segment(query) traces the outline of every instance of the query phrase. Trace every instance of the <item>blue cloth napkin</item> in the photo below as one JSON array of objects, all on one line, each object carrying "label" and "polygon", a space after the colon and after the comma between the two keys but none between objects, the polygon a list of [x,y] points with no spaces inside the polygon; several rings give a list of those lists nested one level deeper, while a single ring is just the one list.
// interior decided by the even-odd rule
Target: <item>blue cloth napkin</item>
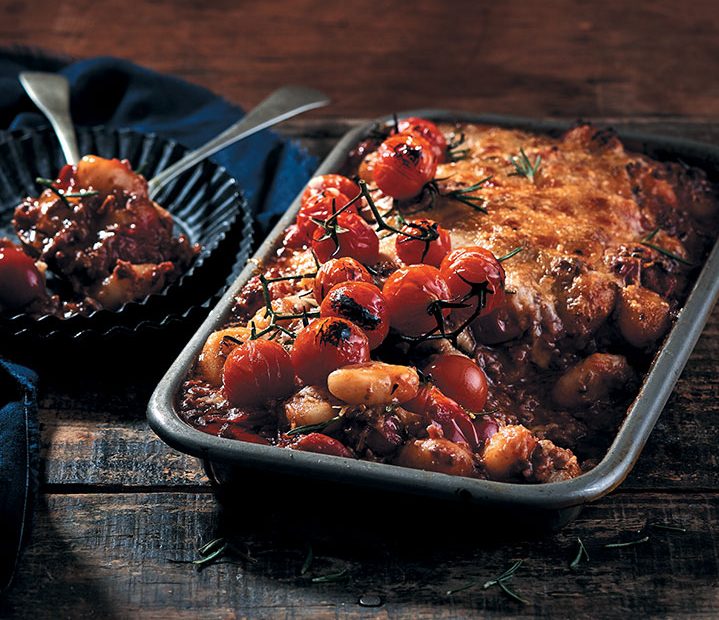
[{"label": "blue cloth napkin", "polygon": [[21,548],[28,535],[38,476],[39,446],[39,432],[36,417],[36,392],[35,388],[37,377],[35,373],[21,366],[0,360],[0,594],[8,587],[12,579]]},{"label": "blue cloth napkin", "polygon": [[[156,73],[123,60],[112,58],[97,58],[72,62],[27,50],[0,50],[0,130],[32,127],[48,124],[24,92],[18,81],[18,75],[21,70],[58,71],[69,78],[71,86],[73,119],[77,125],[104,125],[111,128],[129,128],[142,132],[158,134],[192,148],[197,148],[242,117],[242,110],[207,90],[176,78]],[[35,374],[22,367],[0,360],[0,519],[0,593],[12,578],[22,541],[26,537],[37,475],[38,446],[35,395]],[[270,131],[263,131],[228,148],[212,157],[237,179],[254,214],[260,232],[266,231],[275,219],[283,213],[311,175],[317,162],[296,144],[285,140]]]}]

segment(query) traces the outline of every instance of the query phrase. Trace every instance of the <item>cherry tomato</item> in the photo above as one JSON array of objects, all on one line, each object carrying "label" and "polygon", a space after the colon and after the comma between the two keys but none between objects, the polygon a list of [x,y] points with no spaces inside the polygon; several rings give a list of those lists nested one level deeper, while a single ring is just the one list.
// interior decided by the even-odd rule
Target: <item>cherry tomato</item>
[{"label": "cherry tomato", "polygon": [[312,236],[312,248],[318,260],[322,263],[327,262],[330,258],[351,257],[365,264],[376,264],[379,259],[379,239],[374,229],[356,213],[343,212],[336,219],[336,239],[331,237],[329,231],[319,227],[315,230]]},{"label": "cherry tomato", "polygon": [[471,412],[481,412],[486,404],[488,389],[487,379],[483,370],[472,360],[462,355],[441,354],[434,357],[432,361],[425,369],[425,373],[430,375],[432,382],[446,395]]},{"label": "cherry tomato", "polygon": [[[396,270],[387,280],[384,286],[383,291],[389,311],[391,327],[406,335],[417,336],[425,334],[437,327],[437,301],[450,299],[450,292],[446,282],[437,268],[426,265],[413,265]],[[449,308],[444,308],[441,312],[445,319],[449,314]]]},{"label": "cherry tomato", "polygon": [[379,146],[373,169],[374,180],[378,187],[387,195],[400,200],[406,200],[414,197],[421,193],[425,185],[434,178],[437,165],[437,159],[433,152],[430,144],[422,137],[416,134],[400,133],[389,137]]},{"label": "cherry tomato", "polygon": [[12,247],[0,247],[0,306],[13,310],[18,310],[45,294],[45,287],[43,279],[32,258],[18,248]]},{"label": "cherry tomato", "polygon": [[327,376],[333,371],[345,365],[366,362],[370,359],[368,338],[361,329],[349,321],[334,317],[318,318],[299,331],[291,352],[291,358],[296,374],[308,385],[326,386]]},{"label": "cherry tomato", "polygon": [[433,422],[440,426],[444,437],[456,443],[466,443],[473,449],[483,444],[473,420],[462,408],[458,403],[444,394],[435,386],[427,384],[421,387],[417,397],[402,405],[406,410],[422,415],[426,415]]},{"label": "cherry tomato", "polygon": [[[505,298],[504,288],[506,275],[503,266],[490,251],[478,246],[469,246],[452,251],[443,260],[440,266],[440,271],[448,285],[454,301],[462,301],[470,292],[473,284],[488,283],[485,308],[481,311],[480,316],[485,316],[502,304]],[[468,307],[454,310],[459,321],[465,321],[476,311],[479,297],[474,296],[466,300]]]},{"label": "cherry tomato", "polygon": [[324,263],[319,269],[315,277],[314,284],[314,296],[318,303],[322,303],[325,296],[333,286],[346,282],[355,281],[362,282],[373,283],[372,277],[365,267],[355,259],[350,257],[341,257],[343,258],[331,259]]},{"label": "cherry tomato", "polygon": [[352,451],[339,441],[327,435],[320,433],[310,433],[301,437],[296,441],[288,446],[293,449],[328,455],[350,458],[354,457]]},{"label": "cherry tomato", "polygon": [[[296,225],[303,236],[304,243],[310,243],[313,233],[317,230],[322,228],[314,220],[324,221],[334,213],[347,204],[351,199],[334,188],[329,188],[319,193],[314,194],[301,206],[296,219]],[[347,210],[357,212],[357,208],[354,205]]]},{"label": "cherry tomato", "polygon": [[428,120],[417,117],[409,117],[399,121],[398,128],[400,133],[412,133],[422,136],[431,146],[438,163],[442,163],[445,159],[448,145],[445,136],[435,124]]},{"label": "cherry tomato", "polygon": [[380,290],[373,284],[362,282],[347,282],[334,286],[325,297],[320,307],[320,313],[322,317],[334,316],[347,319],[362,329],[368,338],[370,350],[377,348],[385,339],[389,331],[389,314],[384,296]]},{"label": "cherry tomato", "polygon": [[290,357],[286,350],[277,342],[261,339],[248,341],[234,348],[227,357],[223,369],[222,380],[224,393],[231,405],[235,407],[260,405],[271,398],[283,398],[294,392],[294,372]]},{"label": "cherry tomato", "polygon": [[[396,235],[395,245],[397,256],[407,265],[419,264],[424,263],[435,267],[439,267],[443,258],[451,249],[451,240],[449,232],[432,219],[422,218],[406,222],[408,223],[401,229],[406,235]],[[426,240],[417,239],[418,235],[430,239]]]},{"label": "cherry tomato", "polygon": [[76,172],[76,167],[66,163],[61,169],[55,182],[55,187],[60,190],[65,191],[70,191],[75,182]]},{"label": "cherry tomato", "polygon": [[308,183],[301,197],[301,205],[304,206],[311,198],[327,189],[332,188],[351,199],[358,195],[360,191],[359,186],[352,180],[342,175],[336,174],[327,174],[312,178]]}]

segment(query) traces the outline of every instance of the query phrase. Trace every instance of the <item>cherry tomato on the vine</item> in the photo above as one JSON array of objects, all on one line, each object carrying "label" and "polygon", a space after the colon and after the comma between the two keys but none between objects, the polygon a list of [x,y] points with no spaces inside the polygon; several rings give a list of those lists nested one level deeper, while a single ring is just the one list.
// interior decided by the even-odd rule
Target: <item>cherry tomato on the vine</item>
[{"label": "cherry tomato on the vine", "polygon": [[322,303],[324,298],[331,288],[338,284],[353,281],[373,283],[372,277],[365,267],[355,259],[350,257],[341,257],[343,258],[331,259],[326,262],[319,268],[314,281],[314,297],[318,303]]},{"label": "cherry tomato on the vine", "polygon": [[417,117],[409,117],[398,121],[398,128],[400,133],[412,133],[422,136],[431,146],[438,163],[442,163],[445,159],[448,145],[445,136],[435,124],[428,120]]},{"label": "cherry tomato on the vine", "polygon": [[352,257],[364,264],[376,264],[379,259],[379,239],[374,229],[356,213],[342,212],[337,217],[335,221],[326,228],[319,227],[313,232],[311,246],[318,260],[323,263],[333,258]]},{"label": "cherry tomato on the vine", "polygon": [[450,297],[450,292],[446,282],[437,268],[427,265],[413,265],[399,269],[390,275],[385,284],[383,289],[390,315],[391,326],[401,333],[410,336],[419,336],[429,332],[438,326],[439,311],[445,319],[449,314],[449,308],[439,309],[437,302],[442,300],[447,301]]},{"label": "cherry tomato on the vine", "polygon": [[[451,249],[451,240],[449,232],[432,219],[422,218],[409,221],[402,229],[403,234],[398,234],[395,239],[395,246],[397,255],[406,265],[421,264],[426,264],[439,267],[443,258]],[[425,237],[420,240],[416,237]]]},{"label": "cherry tomato on the vine", "polygon": [[294,389],[294,370],[288,352],[278,342],[261,339],[247,341],[233,349],[228,356],[223,367],[222,380],[224,393],[232,406],[257,406],[272,398],[280,398],[290,395]]},{"label": "cherry tomato on the vine", "polygon": [[368,338],[370,350],[377,348],[385,339],[389,331],[389,314],[386,301],[381,291],[373,284],[365,282],[346,282],[334,286],[325,297],[320,307],[321,316],[333,316],[347,319],[362,329]]},{"label": "cherry tomato on the vine", "polygon": [[485,373],[474,361],[462,355],[444,354],[436,355],[429,365],[423,371],[431,377],[432,382],[447,396],[455,401],[468,410],[475,413],[482,411],[487,401],[488,385]]},{"label": "cherry tomato on the vine", "polygon": [[420,135],[408,133],[400,133],[389,137],[379,146],[373,169],[374,181],[384,194],[400,200],[407,200],[413,198],[422,192],[425,185],[434,178],[437,165],[437,159],[429,142]]},{"label": "cherry tomato on the vine", "polygon": [[475,296],[465,300],[472,290],[473,286],[487,281],[486,305],[479,315],[485,316],[502,304],[505,298],[504,288],[506,275],[503,266],[489,250],[478,246],[468,246],[451,251],[443,260],[439,270],[447,282],[453,299],[457,301],[466,301],[469,307],[456,309],[455,314],[460,321],[466,320],[476,311],[479,297]]},{"label": "cherry tomato on the vine", "polygon": [[324,386],[328,375],[333,371],[346,365],[370,361],[369,341],[364,332],[350,321],[334,317],[316,319],[298,332],[291,353],[292,363],[296,373],[306,384]]},{"label": "cherry tomato on the vine", "polygon": [[352,180],[342,175],[336,174],[326,174],[312,178],[308,183],[301,197],[301,205],[303,206],[314,196],[330,188],[335,189],[352,200],[359,192],[359,186]]},{"label": "cherry tomato on the vine", "polygon": [[34,300],[44,295],[45,291],[45,285],[43,279],[32,258],[18,248],[9,246],[0,248],[0,306],[13,310],[19,310]]},{"label": "cherry tomato on the vine", "polygon": [[[324,221],[334,213],[338,211],[350,201],[350,197],[333,188],[329,188],[318,193],[314,194],[305,202],[301,206],[296,219],[296,225],[301,232],[305,243],[310,243],[313,232],[322,227],[315,221]],[[357,213],[357,209],[354,205],[347,210]]]}]

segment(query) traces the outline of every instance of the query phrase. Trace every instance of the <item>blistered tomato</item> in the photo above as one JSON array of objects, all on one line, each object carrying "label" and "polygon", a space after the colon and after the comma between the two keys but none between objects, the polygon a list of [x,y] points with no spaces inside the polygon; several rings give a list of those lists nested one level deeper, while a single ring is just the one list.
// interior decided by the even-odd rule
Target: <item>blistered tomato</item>
[{"label": "blistered tomato", "polygon": [[341,257],[343,258],[331,259],[321,265],[315,277],[313,290],[314,296],[318,303],[322,302],[325,296],[333,286],[346,282],[355,281],[373,283],[372,277],[365,267],[355,259],[350,257]]},{"label": "blistered tomato", "polygon": [[390,315],[391,327],[406,335],[417,336],[425,334],[438,327],[440,315],[445,318],[449,315],[449,309],[440,307],[437,301],[449,299],[450,293],[447,283],[436,268],[428,265],[415,265],[398,269],[387,280],[383,289]]},{"label": "blistered tomato", "polygon": [[333,258],[352,257],[364,264],[375,264],[379,259],[379,239],[374,229],[363,219],[359,215],[349,212],[343,212],[338,215],[334,224],[326,228],[317,228],[312,235],[312,248],[318,260],[323,263]]},{"label": "blistered tomato", "polygon": [[234,348],[228,356],[223,367],[222,380],[224,393],[232,406],[258,406],[272,398],[284,398],[294,391],[294,370],[289,355],[282,345],[273,341],[258,339],[248,341]]},{"label": "blistered tomato", "polygon": [[333,316],[347,319],[362,329],[367,336],[371,350],[377,348],[385,339],[389,331],[389,314],[386,301],[381,291],[373,284],[362,282],[345,282],[332,288],[325,297],[320,308],[321,316]]},{"label": "blistered tomato", "polygon": [[424,218],[409,221],[402,229],[403,234],[395,235],[395,246],[397,255],[406,265],[421,264],[426,264],[439,267],[443,259],[451,249],[451,240],[449,232],[433,220]]},{"label": "blistered tomato", "polygon": [[400,200],[407,200],[415,197],[421,193],[425,185],[434,178],[437,165],[437,159],[430,144],[422,137],[415,134],[408,133],[392,135],[383,142],[378,149],[373,168],[373,178],[378,187],[387,195]]},{"label": "blistered tomato", "polygon": [[296,374],[308,385],[325,386],[328,375],[333,371],[346,365],[369,361],[369,341],[364,332],[354,324],[344,319],[333,317],[317,319],[299,331],[290,354]]}]

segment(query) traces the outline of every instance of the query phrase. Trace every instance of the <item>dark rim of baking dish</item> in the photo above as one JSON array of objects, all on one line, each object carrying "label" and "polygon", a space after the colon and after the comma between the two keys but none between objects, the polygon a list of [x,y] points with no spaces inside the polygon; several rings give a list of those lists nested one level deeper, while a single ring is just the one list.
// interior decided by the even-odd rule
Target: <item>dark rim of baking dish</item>
[{"label": "dark rim of baking dish", "polygon": [[[201,458],[241,466],[306,475],[371,487],[390,489],[414,494],[481,503],[552,510],[572,507],[598,499],[615,489],[631,471],[687,360],[719,295],[719,242],[715,243],[664,345],[656,356],[640,390],[607,453],[595,468],[571,480],[534,485],[480,480],[383,464],[259,445],[206,434],[184,422],[175,411],[178,394],[184,381],[208,335],[222,325],[230,310],[235,296],[249,278],[257,272],[257,265],[274,251],[286,226],[292,223],[299,205],[299,195],[235,282],[191,339],[157,386],[148,405],[148,419],[153,430],[172,447]],[[719,148],[693,141],[620,131],[619,136],[629,149],[665,159],[681,157],[682,161],[714,171],[719,170]],[[516,128],[536,132],[565,131],[575,123],[491,115],[480,115],[442,110],[424,109],[400,113],[398,117],[419,116],[439,122],[468,122]],[[350,131],[342,138],[316,171],[315,175],[338,171],[346,162],[350,151],[379,123],[388,123],[392,117],[386,116]]]},{"label": "dark rim of baking dish", "polygon": [[[0,319],[1,330],[12,336],[30,332],[47,337],[79,338],[88,332],[105,333],[110,330],[123,329],[134,330],[138,324],[167,322],[168,315],[153,316],[152,309],[158,306],[177,308],[171,314],[181,318],[189,309],[182,299],[194,283],[206,273],[205,264],[223,245],[233,227],[243,227],[238,254],[247,253],[251,244],[251,216],[239,186],[223,167],[207,160],[178,177],[160,190],[155,200],[171,213],[175,222],[176,233],[185,233],[193,243],[199,242],[203,248],[188,269],[162,291],[125,304],[114,310],[102,309],[64,319],[49,314],[33,319],[21,313]],[[13,209],[26,195],[38,195],[37,177],[54,178],[65,161],[56,138],[49,126],[38,129],[13,130],[0,135],[0,231],[13,239],[14,233],[10,225]],[[80,152],[128,159],[146,178],[150,178],[186,153],[188,149],[175,142],[153,134],[142,134],[131,130],[95,127],[77,129]],[[193,303],[208,303],[206,298]]]}]

